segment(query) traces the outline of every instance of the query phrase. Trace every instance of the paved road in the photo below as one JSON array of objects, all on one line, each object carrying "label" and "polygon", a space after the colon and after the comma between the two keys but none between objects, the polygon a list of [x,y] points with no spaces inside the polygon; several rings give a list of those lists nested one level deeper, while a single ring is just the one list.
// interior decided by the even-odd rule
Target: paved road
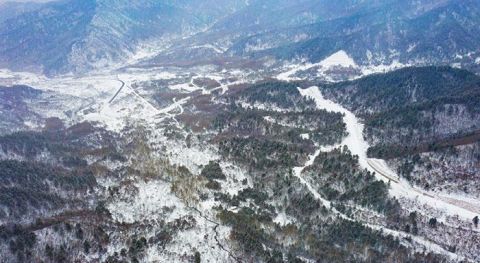
[{"label": "paved road", "polygon": [[111,99],[110,98],[109,104],[111,104],[122,90],[124,88],[125,84],[126,83],[118,78],[116,79],[123,84],[121,86],[119,89]]}]

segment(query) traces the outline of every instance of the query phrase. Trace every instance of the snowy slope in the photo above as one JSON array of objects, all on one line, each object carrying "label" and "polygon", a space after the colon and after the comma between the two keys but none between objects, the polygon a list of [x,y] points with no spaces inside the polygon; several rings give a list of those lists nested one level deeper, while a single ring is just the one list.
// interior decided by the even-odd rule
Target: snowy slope
[{"label": "snowy slope", "polygon": [[391,183],[391,194],[399,198],[404,197],[421,202],[452,216],[459,216],[466,221],[470,221],[474,216],[480,212],[480,208],[477,203],[466,202],[463,200],[458,200],[453,197],[446,198],[413,187],[405,180],[398,177],[388,166],[383,160],[373,159],[368,158],[366,153],[369,146],[363,137],[363,132],[364,126],[355,115],[340,105],[324,98],[321,93],[318,87],[311,87],[307,89],[299,89],[300,93],[304,96],[314,99],[319,109],[323,109],[344,114],[344,121],[349,134],[341,144],[347,146],[353,154],[359,156],[359,163],[361,167],[377,175],[378,179]]}]

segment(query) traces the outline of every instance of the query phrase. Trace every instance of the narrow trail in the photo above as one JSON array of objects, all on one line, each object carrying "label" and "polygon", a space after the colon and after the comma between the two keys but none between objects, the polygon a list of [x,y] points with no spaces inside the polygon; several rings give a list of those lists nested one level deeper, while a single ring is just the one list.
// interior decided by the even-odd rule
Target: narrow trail
[{"label": "narrow trail", "polygon": [[191,99],[191,97],[187,97],[180,100],[173,99],[173,103],[170,105],[162,109],[158,110],[157,109],[157,114],[167,114],[176,109],[179,109],[181,115],[184,111],[183,106],[181,106],[187,102],[187,101]]},{"label": "narrow trail", "polygon": [[127,85],[126,84],[126,88],[128,88],[131,92],[132,93],[139,99],[143,102],[143,104],[150,108],[154,113],[155,114],[157,114],[159,110],[144,98],[140,95],[132,88]]},{"label": "narrow trail", "polygon": [[293,175],[299,179],[302,184],[306,186],[309,191],[313,194],[315,198],[323,203],[323,205],[329,209],[333,209],[335,214],[341,215],[341,216],[346,218],[346,216],[345,216],[334,208],[332,207],[331,202],[325,199],[314,189],[312,185],[305,180],[302,176],[302,172],[308,167],[312,165],[313,165],[314,161],[318,156],[321,152],[320,150],[317,150],[314,154],[310,156],[308,160],[303,167],[297,167],[293,168]]},{"label": "narrow trail", "polygon": [[197,89],[195,90],[200,90],[202,93],[202,95],[207,95],[211,93],[204,88],[205,87],[200,87],[196,84],[195,83],[195,79],[197,78],[193,77],[192,76],[190,83],[190,85],[194,86]]},{"label": "narrow trail", "polygon": [[[160,122],[167,118],[171,118],[178,124],[180,123],[176,120],[176,116],[184,113],[183,105],[192,98],[191,97],[187,97],[177,101],[174,98],[172,104],[162,109],[158,109],[151,103],[146,99],[139,94],[125,82],[118,77],[117,78],[122,84],[122,85],[117,92],[110,101],[110,104],[124,88],[128,89],[144,106],[150,109],[152,114],[153,118]],[[177,109],[181,110],[180,113],[176,114],[169,113]],[[165,117],[161,118],[160,115],[165,115]]]},{"label": "narrow trail", "polygon": [[325,99],[318,88],[314,86],[306,89],[298,89],[302,96],[312,98],[316,103],[318,109],[323,109],[344,114],[344,120],[348,134],[341,144],[347,146],[353,154],[358,156],[360,166],[375,174],[378,179],[391,183],[391,194],[397,197],[404,197],[416,200],[453,216],[457,215],[469,221],[476,215],[480,214],[480,204],[475,204],[470,202],[449,197],[441,196],[437,194],[425,191],[412,186],[405,180],[398,177],[388,166],[384,160],[369,158],[367,156],[367,152],[369,145],[363,137],[364,125],[358,120],[354,114],[340,105],[332,101]]},{"label": "narrow trail", "polygon": [[200,210],[194,207],[188,207],[198,213],[200,217],[204,218],[207,221],[213,224],[214,225],[213,229],[215,233],[215,241],[216,241],[219,248],[226,252],[233,260],[239,263],[241,263],[242,262],[240,258],[236,257],[231,251],[225,248],[218,238],[219,234],[217,229],[220,225],[220,223],[218,223],[204,215],[203,214]]},{"label": "narrow trail", "polygon": [[[365,226],[377,231],[397,237],[402,238],[409,238],[419,244],[425,247],[427,250],[445,255],[454,260],[457,260],[461,258],[456,254],[446,250],[439,245],[422,237],[409,234],[401,231],[390,229],[382,225],[378,225],[362,222]],[[354,222],[354,219],[339,211],[333,206],[331,202],[323,198],[319,192],[302,176],[302,172],[309,166],[313,165],[315,159],[321,152],[321,150],[317,150],[314,154],[311,155],[305,165],[301,167],[297,167],[293,168],[293,175],[307,188],[310,193],[326,207],[332,211],[336,215],[341,218],[345,220]]]}]

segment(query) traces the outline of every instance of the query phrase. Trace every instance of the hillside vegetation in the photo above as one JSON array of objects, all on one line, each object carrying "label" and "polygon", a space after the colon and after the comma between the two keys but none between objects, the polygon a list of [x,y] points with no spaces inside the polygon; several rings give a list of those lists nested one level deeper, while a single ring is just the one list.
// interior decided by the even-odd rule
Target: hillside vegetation
[{"label": "hillside vegetation", "polygon": [[[466,187],[472,183],[480,172],[480,167],[471,164],[478,163],[480,154],[477,147],[472,147],[480,142],[480,77],[465,70],[446,67],[414,67],[397,70],[393,72],[368,76],[361,79],[322,86],[325,94],[349,108],[365,121],[365,136],[371,144],[368,153],[370,157],[388,159],[401,175],[424,187],[478,192],[477,187]],[[454,161],[461,157],[463,162]]]}]

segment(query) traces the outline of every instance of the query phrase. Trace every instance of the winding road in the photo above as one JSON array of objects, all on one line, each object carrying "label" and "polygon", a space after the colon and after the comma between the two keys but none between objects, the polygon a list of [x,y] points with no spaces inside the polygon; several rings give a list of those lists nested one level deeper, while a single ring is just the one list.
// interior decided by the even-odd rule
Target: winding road
[{"label": "winding road", "polygon": [[369,158],[367,156],[368,144],[363,137],[363,124],[358,120],[354,114],[339,104],[324,98],[318,87],[314,86],[306,89],[298,89],[302,96],[312,98],[316,103],[318,109],[323,109],[344,114],[344,120],[348,134],[340,145],[345,145],[349,148],[353,155],[358,155],[360,166],[375,174],[377,178],[386,182],[390,182],[391,188],[391,194],[399,198],[404,197],[412,199],[428,205],[449,215],[453,216],[457,215],[462,218],[469,221],[475,216],[480,214],[480,203],[465,200],[449,196],[442,196],[436,193],[426,191],[415,187],[392,171],[384,160]]},{"label": "winding road", "polygon": [[[297,167],[293,168],[293,175],[299,179],[300,183],[304,185],[307,189],[314,197],[316,199],[320,201],[326,208],[331,210],[335,215],[343,219],[348,221],[355,222],[353,218],[341,212],[334,207],[331,202],[323,198],[321,194],[313,187],[311,183],[306,180],[302,175],[303,170],[312,165],[313,165],[315,159],[323,150],[328,148],[322,148],[311,155],[306,163],[301,167]],[[446,250],[439,245],[420,236],[413,236],[408,233],[397,230],[387,228],[385,226],[368,223],[364,223],[364,225],[370,227],[370,228],[396,237],[407,238],[411,239],[417,243],[423,246],[430,251],[436,252],[447,256],[453,260],[458,261],[458,255]],[[329,151],[331,149],[328,147]]]}]

